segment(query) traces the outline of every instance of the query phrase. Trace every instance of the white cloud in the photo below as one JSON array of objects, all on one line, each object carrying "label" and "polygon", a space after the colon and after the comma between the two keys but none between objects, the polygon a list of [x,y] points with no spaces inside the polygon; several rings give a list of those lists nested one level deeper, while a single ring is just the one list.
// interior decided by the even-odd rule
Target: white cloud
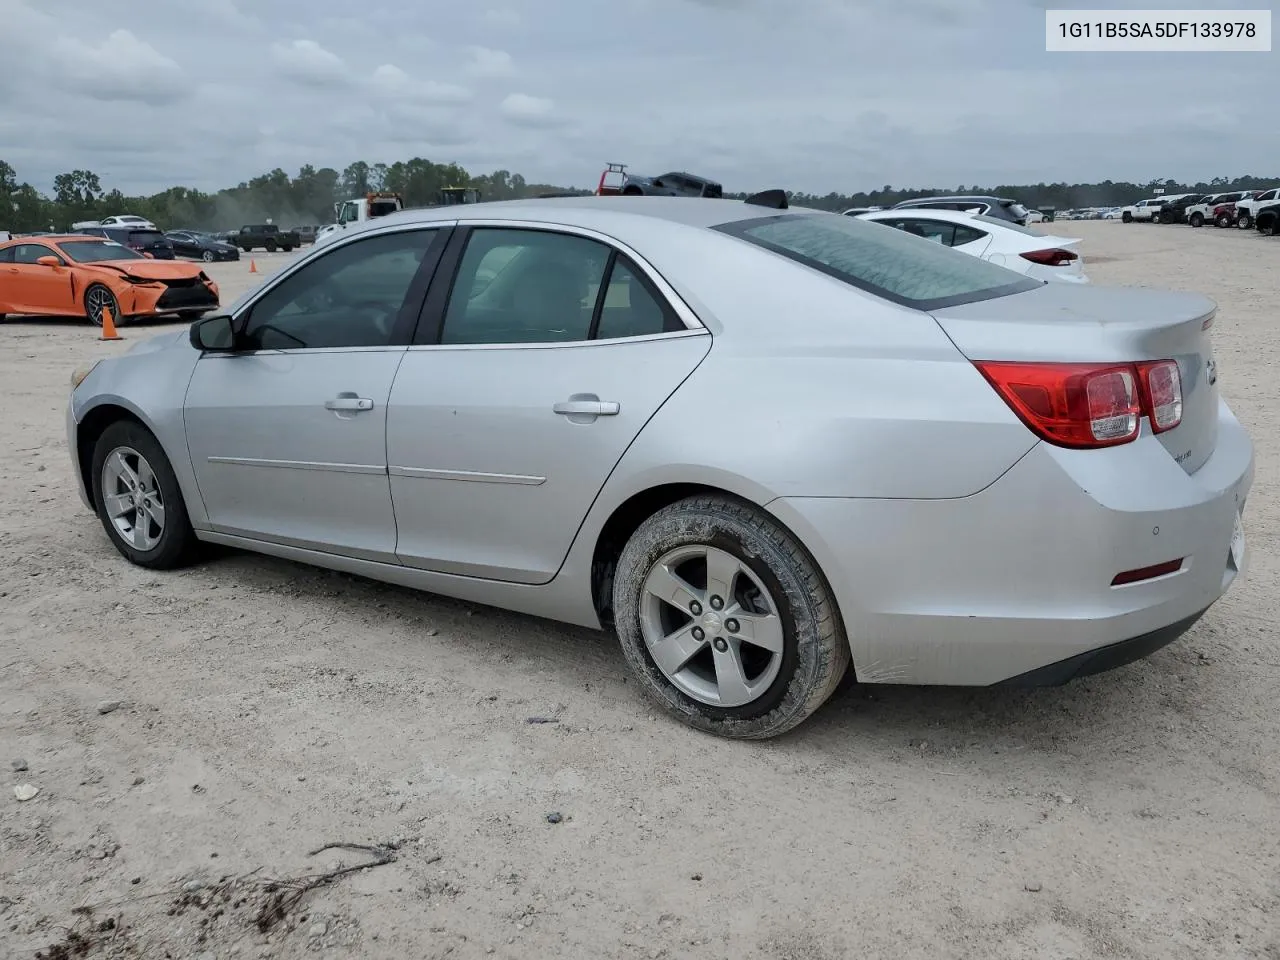
[{"label": "white cloud", "polygon": [[481,46],[472,46],[467,48],[470,60],[465,69],[468,74],[475,77],[488,78],[498,78],[512,76],[515,72],[514,62],[510,53]]},{"label": "white cloud", "polygon": [[58,67],[81,93],[98,100],[133,100],[159,105],[184,97],[182,72],[177,63],[125,29],[116,29],[98,43],[88,42],[71,37],[58,37],[53,44],[53,58]]},{"label": "white cloud", "polygon": [[402,69],[393,64],[383,64],[375,70],[371,79],[371,83],[376,92],[385,96],[392,96],[420,102],[440,104],[459,104],[469,102],[473,96],[470,90],[457,85],[430,80],[420,81],[413,78]]},{"label": "white cloud", "polygon": [[535,126],[545,126],[557,122],[553,114],[554,102],[549,99],[536,97],[520,93],[512,93],[503,100],[500,107],[502,114],[513,123]]},{"label": "white cloud", "polygon": [[274,63],[282,74],[300,83],[317,86],[328,86],[342,83],[348,77],[348,68],[342,59],[313,40],[297,39],[287,43],[281,42],[271,43],[271,52]]}]

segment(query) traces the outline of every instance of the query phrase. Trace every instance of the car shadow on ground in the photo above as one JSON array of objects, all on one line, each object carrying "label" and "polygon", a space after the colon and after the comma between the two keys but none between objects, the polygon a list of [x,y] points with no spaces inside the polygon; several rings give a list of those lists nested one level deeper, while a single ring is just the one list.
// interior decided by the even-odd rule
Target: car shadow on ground
[{"label": "car shadow on ground", "polygon": [[[82,317],[66,316],[41,316],[8,314],[0,323],[4,328],[19,328],[23,326],[29,326],[40,329],[67,327],[79,327],[89,331],[96,331],[101,328]],[[190,326],[190,322],[170,317],[156,317],[153,316],[116,321],[117,328],[122,330],[135,329],[163,332],[164,329]]]},{"label": "car shadow on ground", "polygon": [[[1215,698],[1197,664],[1197,639],[1203,620],[1188,635],[1144,660],[1061,686],[1025,689],[857,684],[850,673],[827,704],[793,732],[769,742],[770,748],[798,756],[839,752],[855,739],[863,750],[891,753],[905,749],[940,759],[961,759],[965,753],[1087,756],[1094,746],[1113,746],[1119,736],[1160,753],[1165,750],[1161,719],[1202,712],[1201,701]],[[308,603],[365,605],[387,624],[413,632],[426,620],[445,629],[448,642],[471,656],[493,657],[496,641],[506,646],[498,654],[505,661],[528,658],[564,677],[564,701],[603,694],[614,700],[633,700],[637,714],[654,712],[630,677],[613,632],[594,631],[265,556],[217,547],[209,557],[215,571],[243,589],[276,592],[282,588]],[[576,710],[589,710],[579,699]]]}]

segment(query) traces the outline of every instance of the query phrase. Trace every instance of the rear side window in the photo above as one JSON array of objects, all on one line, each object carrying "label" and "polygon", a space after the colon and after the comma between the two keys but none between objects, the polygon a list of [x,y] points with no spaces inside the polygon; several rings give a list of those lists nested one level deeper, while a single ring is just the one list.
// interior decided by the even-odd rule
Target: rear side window
[{"label": "rear side window", "polygon": [[945,248],[941,244],[863,220],[827,214],[810,215],[785,215],[728,223],[715,228],[901,305],[924,310],[984,300],[1033,289],[1042,284],[967,254]]}]

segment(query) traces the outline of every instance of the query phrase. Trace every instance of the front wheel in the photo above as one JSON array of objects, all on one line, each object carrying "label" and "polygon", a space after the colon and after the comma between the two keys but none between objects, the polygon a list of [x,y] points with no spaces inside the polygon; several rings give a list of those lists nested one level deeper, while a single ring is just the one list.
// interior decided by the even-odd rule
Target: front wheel
[{"label": "front wheel", "polygon": [[292,245],[284,245],[282,248],[283,252],[291,252],[293,248]]},{"label": "front wheel", "polygon": [[1217,217],[1215,221],[1218,228],[1229,228],[1232,224],[1232,218],[1226,214],[1222,214]]},{"label": "front wheel", "polygon": [[265,247],[268,253],[272,253],[276,251],[277,247],[276,241],[271,240],[267,240]]},{"label": "front wheel", "polygon": [[763,739],[779,735],[801,723],[830,697],[849,667],[850,650],[829,586],[806,550],[766,512],[734,498],[707,495],[687,498],[661,510],[643,522],[624,547],[615,572],[612,597],[615,625],[626,660],[647,695],[667,712],[696,729],[735,739]]},{"label": "front wheel", "polygon": [[171,569],[183,565],[191,556],[197,543],[174,472],[160,444],[143,426],[133,421],[123,420],[108,425],[95,444],[92,459],[93,502],[109,538],[118,551],[134,564],[154,569]]},{"label": "front wheel", "polygon": [[210,250],[204,250],[200,258],[205,262],[214,262],[215,258],[215,253]]},{"label": "front wheel", "polygon": [[1122,213],[1121,220],[1125,223],[1131,223],[1133,219],[1132,213],[1127,211]]},{"label": "front wheel", "polygon": [[1238,216],[1236,225],[1239,229],[1246,230],[1251,228],[1253,224],[1253,219],[1249,213],[1242,213]]},{"label": "front wheel", "polygon": [[1192,214],[1189,223],[1194,228],[1201,228],[1204,224],[1204,217],[1201,213],[1197,212]]},{"label": "front wheel", "polygon": [[114,323],[123,323],[124,318],[120,314],[118,302],[112,291],[102,284],[94,284],[89,286],[84,295],[85,315],[87,322],[93,325],[101,327],[103,323],[104,311],[109,310]]}]

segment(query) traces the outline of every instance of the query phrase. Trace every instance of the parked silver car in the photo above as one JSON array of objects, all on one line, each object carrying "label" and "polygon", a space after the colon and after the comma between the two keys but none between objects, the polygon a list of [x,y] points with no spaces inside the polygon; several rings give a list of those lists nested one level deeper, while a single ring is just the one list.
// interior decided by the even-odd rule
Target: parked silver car
[{"label": "parked silver car", "polygon": [[616,628],[627,661],[649,696],[689,725],[730,737],[765,738],[797,725],[828,699],[851,663],[859,682],[969,685],[1057,683],[1139,658],[1180,635],[1226,591],[1246,565],[1241,517],[1254,472],[1251,440],[1219,396],[1209,336],[1215,305],[1195,295],[1042,283],[911,235],[842,215],[788,208],[778,194],[748,200],[586,197],[402,212],[362,225],[296,261],[230,310],[75,372],[67,425],[81,495],[122,554],[143,567],[170,568],[189,559],[199,541],[239,547],[571,623]]}]

